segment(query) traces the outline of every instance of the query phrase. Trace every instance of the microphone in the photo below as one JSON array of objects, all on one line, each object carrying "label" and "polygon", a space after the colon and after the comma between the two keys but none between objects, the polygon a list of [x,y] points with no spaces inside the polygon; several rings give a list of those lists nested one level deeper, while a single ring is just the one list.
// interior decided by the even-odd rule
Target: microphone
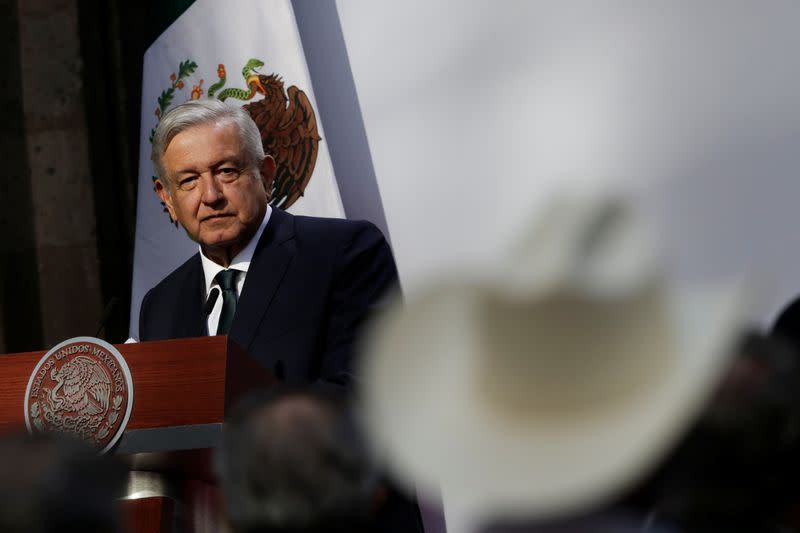
[{"label": "microphone", "polygon": [[219,296],[221,291],[215,286],[211,291],[208,298],[203,306],[203,314],[206,318],[210,314]]},{"label": "microphone", "polygon": [[278,360],[274,366],[274,376],[280,381],[285,381],[285,365],[283,360]]},{"label": "microphone", "polygon": [[108,321],[116,307],[120,299],[116,297],[112,297],[107,303],[99,320],[97,330],[94,336],[98,338],[100,333],[107,325]]}]

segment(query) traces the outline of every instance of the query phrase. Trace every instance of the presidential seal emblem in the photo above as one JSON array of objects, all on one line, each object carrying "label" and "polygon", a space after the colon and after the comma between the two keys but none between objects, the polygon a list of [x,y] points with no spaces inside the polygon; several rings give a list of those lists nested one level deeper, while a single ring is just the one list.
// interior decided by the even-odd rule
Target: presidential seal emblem
[{"label": "presidential seal emblem", "polygon": [[110,450],[121,436],[129,419],[133,403],[133,386],[131,374],[126,362],[118,350],[101,339],[89,337],[76,337],[62,342],[46,353],[37,364],[29,378],[24,404],[26,425],[30,432],[56,432],[67,433],[92,443],[103,452]]}]

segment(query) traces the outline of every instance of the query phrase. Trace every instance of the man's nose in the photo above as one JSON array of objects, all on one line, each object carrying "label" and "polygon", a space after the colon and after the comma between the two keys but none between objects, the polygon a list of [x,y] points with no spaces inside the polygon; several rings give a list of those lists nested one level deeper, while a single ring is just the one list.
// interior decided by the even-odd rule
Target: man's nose
[{"label": "man's nose", "polygon": [[201,193],[201,202],[208,204],[213,204],[218,202],[223,197],[221,187],[215,178],[209,173],[201,175],[200,181]]}]

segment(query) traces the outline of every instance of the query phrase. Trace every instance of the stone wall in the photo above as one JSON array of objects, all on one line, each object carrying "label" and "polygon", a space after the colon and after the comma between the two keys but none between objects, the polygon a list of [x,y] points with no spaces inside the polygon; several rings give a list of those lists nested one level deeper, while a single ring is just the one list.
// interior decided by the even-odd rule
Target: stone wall
[{"label": "stone wall", "polygon": [[106,337],[113,342],[124,340],[127,330],[135,208],[135,187],[139,97],[143,40],[140,36],[147,10],[118,0],[0,0],[0,50],[5,68],[0,80],[0,156],[4,164],[0,185],[0,196],[4,205],[0,212],[0,353],[45,349],[64,339],[80,335],[94,335],[104,306],[113,297],[120,299]]}]

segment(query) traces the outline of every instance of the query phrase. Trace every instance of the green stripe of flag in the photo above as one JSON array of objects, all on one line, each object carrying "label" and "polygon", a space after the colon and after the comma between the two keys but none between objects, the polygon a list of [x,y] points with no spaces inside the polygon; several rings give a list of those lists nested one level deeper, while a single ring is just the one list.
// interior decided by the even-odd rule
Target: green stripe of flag
[{"label": "green stripe of flag", "polygon": [[150,0],[148,7],[148,18],[147,39],[145,45],[145,49],[149,47],[171,24],[193,4],[195,0]]}]

